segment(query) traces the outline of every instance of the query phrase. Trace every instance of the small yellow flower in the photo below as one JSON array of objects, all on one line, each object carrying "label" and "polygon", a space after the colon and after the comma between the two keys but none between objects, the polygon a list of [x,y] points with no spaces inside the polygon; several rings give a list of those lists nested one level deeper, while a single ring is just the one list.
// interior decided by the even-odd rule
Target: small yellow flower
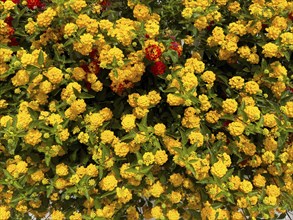
[{"label": "small yellow flower", "polygon": [[146,152],[145,154],[144,152],[143,159],[143,163],[147,166],[148,166],[154,163],[155,159],[155,158],[152,152]]},{"label": "small yellow flower", "polygon": [[51,215],[51,219],[54,220],[64,220],[65,218],[64,214],[60,211],[56,210],[54,210]]},{"label": "small yellow flower", "polygon": [[178,211],[176,209],[172,209],[167,212],[167,216],[169,220],[179,220],[180,219],[180,215]]},{"label": "small yellow flower", "polygon": [[33,181],[38,182],[43,180],[44,178],[44,174],[42,170],[39,170],[31,174],[31,177]]},{"label": "small yellow flower", "polygon": [[276,197],[276,198],[280,196],[281,193],[280,188],[275,185],[268,185],[266,188],[266,194],[270,197]]},{"label": "small yellow flower", "polygon": [[166,127],[163,123],[159,123],[155,125],[154,128],[154,133],[159,136],[164,136],[166,131]]},{"label": "small yellow flower", "polygon": [[134,128],[136,127],[136,126],[135,122],[136,118],[133,114],[126,114],[128,115],[124,115],[122,118],[121,125],[122,123],[122,128],[127,132],[128,132]]},{"label": "small yellow flower", "polygon": [[24,138],[25,143],[29,144],[33,146],[37,145],[38,144],[42,141],[41,136],[42,138],[42,133],[39,131],[34,129],[30,129],[32,130],[29,130],[27,134]]},{"label": "small yellow flower", "polygon": [[264,197],[263,203],[267,205],[274,206],[275,206],[277,202],[277,198],[275,197],[269,196],[265,196],[267,197]]},{"label": "small yellow flower", "polygon": [[249,95],[253,95],[257,94],[260,90],[259,85],[254,81],[248,81],[250,82],[246,82],[244,88],[245,88],[245,92],[249,94]]},{"label": "small yellow flower", "polygon": [[239,136],[244,132],[245,128],[245,127],[242,123],[238,122],[233,122],[228,125],[228,130],[232,136]]},{"label": "small yellow flower", "polygon": [[2,205],[0,207],[1,218],[4,220],[8,220],[9,219],[11,214],[10,213],[9,207]]},{"label": "small yellow flower", "polygon": [[224,176],[227,172],[228,170],[226,166],[222,161],[217,161],[219,162],[214,163],[212,167],[211,168],[211,173],[216,176],[220,178]]},{"label": "small yellow flower", "polygon": [[238,103],[233,99],[227,99],[222,103],[223,111],[224,113],[231,114],[235,113],[237,111]]},{"label": "small yellow flower", "polygon": [[151,211],[152,217],[156,219],[161,219],[163,216],[163,211],[161,207],[157,206],[156,206],[152,208]]},{"label": "small yellow flower", "polygon": [[120,188],[121,187],[117,187],[116,190],[116,194],[118,198],[118,201],[124,204],[125,204],[131,200],[132,198],[132,194],[130,190],[124,187]]},{"label": "small yellow flower", "polygon": [[240,184],[239,188],[242,192],[247,193],[251,192],[253,188],[253,186],[250,181],[246,180],[243,180]]},{"label": "small yellow flower", "polygon": [[66,164],[62,163],[60,165],[59,163],[56,167],[56,174],[60,176],[64,176],[68,175],[68,166]]},{"label": "small yellow flower", "polygon": [[275,157],[274,153],[270,151],[266,151],[262,156],[262,159],[263,163],[267,164],[271,164],[275,159]]},{"label": "small yellow flower", "polygon": [[230,79],[229,80],[229,85],[232,87],[230,88],[234,88],[238,90],[242,89],[244,85],[244,79],[242,77],[238,76],[235,76]]},{"label": "small yellow flower", "polygon": [[203,145],[204,141],[204,136],[199,132],[192,131],[188,136],[188,140],[189,139],[191,144],[197,144],[197,147],[201,147]]},{"label": "small yellow flower", "polygon": [[156,183],[151,186],[150,191],[151,195],[157,198],[161,197],[160,196],[164,191],[164,189],[162,185],[158,180]]},{"label": "small yellow flower", "polygon": [[156,150],[155,157],[155,163],[159,165],[162,165],[166,163],[168,159],[168,156],[165,150],[158,150],[157,152]]},{"label": "small yellow flower", "polygon": [[115,189],[118,183],[118,182],[114,175],[109,175],[107,176],[101,180],[99,186],[100,184],[101,189],[105,191],[111,191]]},{"label": "small yellow flower", "polygon": [[255,186],[260,188],[265,186],[266,182],[266,181],[265,177],[259,174],[258,174],[256,175],[255,175],[253,179],[253,183]]}]

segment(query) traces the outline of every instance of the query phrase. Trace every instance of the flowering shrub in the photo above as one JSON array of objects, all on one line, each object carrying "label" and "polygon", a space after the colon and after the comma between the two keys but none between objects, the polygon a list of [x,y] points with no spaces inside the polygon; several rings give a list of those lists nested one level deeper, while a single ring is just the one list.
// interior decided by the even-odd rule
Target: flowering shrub
[{"label": "flowering shrub", "polygon": [[146,0],[113,1],[109,0],[1,0],[0,5],[0,145],[0,219],[27,219],[31,215],[42,219],[48,212],[53,220],[70,219],[137,219],[148,218],[176,220],[181,219],[280,219],[285,217],[286,211],[293,210],[293,151],[292,132],[293,104],[292,93],[293,3],[285,0],[255,0],[251,1],[215,0],[170,0],[166,1]]}]

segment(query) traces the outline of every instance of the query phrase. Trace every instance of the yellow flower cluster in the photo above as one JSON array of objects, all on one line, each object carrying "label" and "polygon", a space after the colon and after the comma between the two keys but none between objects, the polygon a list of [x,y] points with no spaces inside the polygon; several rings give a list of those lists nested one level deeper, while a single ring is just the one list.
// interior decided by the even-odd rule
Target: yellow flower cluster
[{"label": "yellow flower cluster", "polygon": [[54,10],[54,9],[50,7],[48,8],[43,12],[38,15],[37,18],[36,22],[38,26],[43,27],[48,27],[51,23],[54,18],[57,14],[56,10]]},{"label": "yellow flower cluster", "polygon": [[133,107],[133,115],[138,119],[140,119],[146,116],[149,110],[148,109],[156,105],[161,101],[161,97],[159,93],[155,91],[150,91],[148,94],[144,95],[140,95],[137,93],[135,93],[128,95],[128,100],[127,100],[130,106]]}]

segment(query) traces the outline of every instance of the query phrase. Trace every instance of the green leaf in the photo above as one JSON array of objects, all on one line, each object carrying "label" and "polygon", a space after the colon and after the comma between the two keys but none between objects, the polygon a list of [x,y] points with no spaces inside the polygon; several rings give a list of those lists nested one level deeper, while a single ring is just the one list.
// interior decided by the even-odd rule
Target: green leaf
[{"label": "green leaf", "polygon": [[66,47],[74,43],[75,40],[72,38],[68,39],[64,44],[64,47]]},{"label": "green leaf", "polygon": [[181,142],[184,147],[186,145],[188,141],[186,133],[182,130],[180,130],[181,138]]},{"label": "green leaf", "polygon": [[54,187],[52,183],[51,185],[49,185],[47,186],[47,190],[46,195],[48,199],[51,195],[54,189]]},{"label": "green leaf", "polygon": [[194,176],[196,175],[196,173],[194,167],[190,164],[187,163],[186,166],[187,170],[191,171]]},{"label": "green leaf", "polygon": [[45,157],[45,162],[48,167],[49,167],[51,159],[51,156],[50,156],[46,154]]},{"label": "green leaf", "polygon": [[116,193],[116,190],[115,190],[108,192],[104,194],[100,197],[101,199],[107,197]]},{"label": "green leaf", "polygon": [[262,59],[261,64],[261,69],[263,70],[267,69],[268,66],[267,63],[265,59]]},{"label": "green leaf", "polygon": [[40,66],[43,65],[44,61],[44,54],[42,50],[40,50],[38,57],[38,63]]},{"label": "green leaf", "polygon": [[16,189],[23,189],[23,187],[16,181],[15,182],[14,180],[13,185]]},{"label": "green leaf", "polygon": [[87,200],[90,200],[90,196],[88,190],[86,188],[84,191],[85,196]]},{"label": "green leaf", "polygon": [[214,182],[213,178],[211,177],[207,177],[209,178],[206,178],[202,180],[197,181],[197,183],[202,184],[213,184]]},{"label": "green leaf", "polygon": [[152,144],[153,142],[153,146],[157,149],[161,149],[161,145],[158,139],[156,138],[154,138]]},{"label": "green leaf", "polygon": [[214,153],[210,148],[211,147],[207,146],[209,152],[211,156],[211,164],[214,165],[212,164],[216,163],[217,159],[216,155]]},{"label": "green leaf", "polygon": [[4,79],[8,76],[14,74],[14,71],[11,69],[9,69],[9,70],[0,75],[0,79]]},{"label": "green leaf", "polygon": [[40,71],[40,68],[33,65],[27,65],[26,70],[32,73],[34,73]]},{"label": "green leaf", "polygon": [[170,57],[173,63],[177,63],[178,61],[178,55],[176,51],[174,50],[169,50],[163,53],[164,58],[165,57]]},{"label": "green leaf", "polygon": [[75,160],[76,162],[78,149],[76,149],[72,152],[74,153],[71,153],[70,158],[70,160],[74,162]]},{"label": "green leaf", "polygon": [[104,170],[103,166],[101,164],[98,169],[99,169],[99,180],[101,180],[103,178]]},{"label": "green leaf", "polygon": [[151,170],[153,166],[150,166],[146,167],[142,169],[139,170],[141,174],[146,174]]},{"label": "green leaf", "polygon": [[17,196],[13,196],[12,200],[9,202],[13,203],[16,203],[24,199],[23,196],[18,194]]},{"label": "green leaf", "polygon": [[14,177],[6,170],[4,169],[2,170],[5,176],[10,179],[14,179]]},{"label": "green leaf", "polygon": [[218,78],[226,85],[228,85],[228,78],[225,76],[221,74],[217,74],[217,78]]},{"label": "green leaf", "polygon": [[123,136],[120,140],[122,141],[129,140],[133,140],[135,138],[136,134],[134,131],[130,131],[127,135]]},{"label": "green leaf", "polygon": [[230,178],[234,171],[234,168],[230,169],[229,169],[227,173],[226,173],[222,179],[222,181],[224,181],[228,180],[229,176]]},{"label": "green leaf", "polygon": [[290,62],[291,53],[287,51],[283,51],[283,53],[287,61]]},{"label": "green leaf", "polygon": [[147,133],[148,130],[146,126],[145,126],[140,123],[138,124],[137,125],[139,129],[139,131],[141,131]]},{"label": "green leaf", "polygon": [[81,164],[86,165],[89,160],[89,157],[87,153],[83,150],[81,150],[80,154],[80,158]]},{"label": "green leaf", "polygon": [[[115,67],[113,70],[115,78],[118,78],[118,72]],[[115,57],[114,56],[114,58],[115,58]]]},{"label": "green leaf", "polygon": [[34,121],[38,121],[39,114],[35,111],[29,107],[27,109],[33,120]]},{"label": "green leaf", "polygon": [[74,93],[77,98],[82,99],[88,99],[95,98],[95,96],[87,93],[81,93],[77,90],[74,88],[73,89]]},{"label": "green leaf", "polygon": [[147,127],[147,114],[142,118],[141,123],[143,126]]},{"label": "green leaf", "polygon": [[140,173],[137,169],[133,168],[129,168],[124,171],[127,172],[138,174]]},{"label": "green leaf", "polygon": [[159,87],[160,90],[164,93],[173,93],[177,91],[178,91],[178,89],[174,87],[169,88],[164,90],[162,87]]}]

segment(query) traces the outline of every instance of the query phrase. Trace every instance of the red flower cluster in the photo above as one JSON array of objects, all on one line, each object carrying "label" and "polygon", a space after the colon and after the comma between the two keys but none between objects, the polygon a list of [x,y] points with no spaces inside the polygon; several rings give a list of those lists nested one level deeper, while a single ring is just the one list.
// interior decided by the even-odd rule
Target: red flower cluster
[{"label": "red flower cluster", "polygon": [[181,54],[182,56],[182,47],[179,43],[174,41],[175,42],[171,42],[170,49],[175,50],[180,58]]},{"label": "red flower cluster", "polygon": [[94,73],[97,75],[100,70],[100,65],[99,65],[100,63],[97,49],[92,50],[89,55],[91,59],[92,60],[88,66],[88,68],[89,72]]},{"label": "red flower cluster", "polygon": [[145,50],[146,58],[149,60],[154,61],[158,59],[162,54],[161,48],[159,46],[155,45],[152,45],[148,47]]},{"label": "red flower cluster", "polygon": [[[18,44],[18,43],[15,37],[13,36],[15,31],[12,25],[13,17],[9,16],[7,18],[6,16],[5,22],[8,26],[7,27],[7,33],[9,37],[10,41],[9,46],[17,46]],[[15,3],[20,1],[15,1],[16,0],[12,1]]]},{"label": "red flower cluster", "polygon": [[[98,74],[100,70],[100,65],[99,67],[100,62],[99,59],[98,52],[95,48],[89,55],[92,61],[88,64],[84,64],[80,67],[87,73],[95,73],[96,75]],[[90,90],[91,88],[91,83],[89,82],[85,79],[84,81],[87,89]]]},{"label": "red flower cluster", "polygon": [[156,75],[161,75],[165,72],[166,68],[166,65],[161,61],[157,61],[161,56],[162,55],[162,51],[160,47],[157,45],[149,45],[145,50],[145,54],[146,59],[150,60],[151,61],[155,61],[153,65],[152,65],[150,69],[153,74]]},{"label": "red flower cluster", "polygon": [[106,10],[108,6],[109,8],[110,4],[110,0],[104,0],[100,3],[102,7],[102,10]]},{"label": "red flower cluster", "polygon": [[293,21],[293,11],[288,14],[288,18],[292,21]]},{"label": "red flower cluster", "polygon": [[158,62],[155,62],[153,66],[151,68],[151,72],[155,75],[160,75],[164,74],[164,73],[166,69],[166,65],[161,61],[156,61]]},{"label": "red flower cluster", "polygon": [[27,0],[27,7],[30,9],[35,9],[39,7],[42,7],[43,5],[40,0]]},{"label": "red flower cluster", "polygon": [[[12,0],[13,3],[18,4],[20,1],[21,0]],[[2,2],[6,2],[6,0],[2,0]]]},{"label": "red flower cluster", "polygon": [[[30,9],[35,9],[39,7],[43,7],[45,5],[39,0],[27,0],[27,7]],[[12,2],[16,4],[20,3],[20,0],[12,0]],[[2,2],[6,2],[6,0],[2,0]]]}]

